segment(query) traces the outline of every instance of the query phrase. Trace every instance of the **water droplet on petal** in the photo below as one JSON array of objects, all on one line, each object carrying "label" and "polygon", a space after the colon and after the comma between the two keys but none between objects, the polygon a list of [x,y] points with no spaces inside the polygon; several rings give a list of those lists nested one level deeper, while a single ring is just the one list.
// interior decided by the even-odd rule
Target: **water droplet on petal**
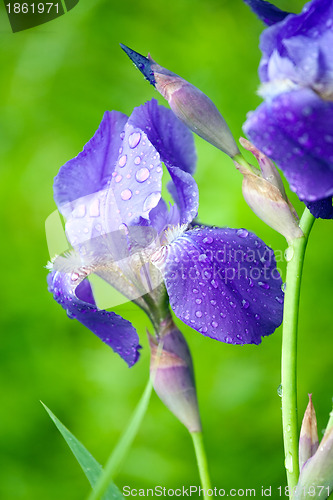
[{"label": "water droplet on petal", "polygon": [[218,327],[218,323],[216,321],[212,321],[211,324],[213,328],[217,328]]},{"label": "water droplet on petal", "polygon": [[117,175],[115,179],[115,182],[118,183],[122,180],[122,175]]},{"label": "water droplet on petal", "polygon": [[128,228],[126,224],[122,223],[120,224],[118,229],[124,233],[124,234],[128,234]]},{"label": "water droplet on petal", "polygon": [[217,302],[215,302],[217,301],[213,299],[209,301],[211,302],[210,303],[214,306],[215,306]]},{"label": "water droplet on petal", "polygon": [[86,213],[86,207],[85,205],[81,203],[74,208],[73,213],[73,217],[84,217]]},{"label": "water droplet on petal", "polygon": [[207,328],[208,327],[205,326],[201,327],[199,331],[202,333],[206,333],[207,332]]},{"label": "water droplet on petal", "polygon": [[268,283],[264,282],[260,282],[262,281],[258,282],[259,286],[260,286],[265,289],[267,290],[271,287],[270,286]]},{"label": "water droplet on petal", "polygon": [[79,277],[79,274],[75,272],[73,272],[71,276],[71,280],[73,281],[77,281]]},{"label": "water droplet on petal", "polygon": [[119,161],[118,162],[120,168],[121,166],[121,168],[125,166],[127,161],[127,155],[124,155],[120,157]]},{"label": "water droplet on petal", "polygon": [[89,209],[89,213],[91,217],[98,217],[100,214],[100,202],[98,198],[95,198],[90,205]]},{"label": "water droplet on petal", "polygon": [[147,180],[150,174],[149,169],[145,167],[143,167],[136,172],[135,177],[138,182],[143,182]]},{"label": "water droplet on petal", "polygon": [[132,191],[130,189],[126,188],[126,189],[122,191],[120,195],[123,200],[125,201],[129,200],[132,196]]},{"label": "water droplet on petal", "polygon": [[198,290],[194,288],[192,291],[195,295],[196,294],[200,292]]},{"label": "water droplet on petal", "polygon": [[244,238],[246,238],[248,236],[249,232],[245,229],[238,229],[236,233],[239,237]]},{"label": "water droplet on petal", "polygon": [[141,159],[140,156],[136,156],[134,160],[134,162],[137,166],[138,165],[141,163]]},{"label": "water droplet on petal", "polygon": [[247,309],[249,306],[250,305],[248,301],[244,299],[242,301],[242,305],[244,309]]},{"label": "water droplet on petal", "polygon": [[217,284],[216,280],[213,279],[211,282],[212,286],[216,289],[218,288],[218,282]]},{"label": "water droplet on petal", "polygon": [[194,301],[198,304],[201,304],[202,303],[202,299],[199,298]]},{"label": "water droplet on petal", "polygon": [[260,320],[260,318],[261,318],[259,314],[255,314],[255,316],[254,316],[256,320]]},{"label": "water droplet on petal", "polygon": [[200,311],[196,311],[195,315],[197,316],[195,317],[201,318],[202,316],[202,312]]},{"label": "water droplet on petal", "polygon": [[278,303],[283,304],[284,301],[282,297],[276,296],[275,298],[277,302],[280,302]]},{"label": "water droplet on petal", "polygon": [[150,210],[156,206],[159,201],[161,197],[161,193],[159,192],[154,192],[150,194],[149,194],[145,200],[143,206],[143,211],[145,212]]},{"label": "water droplet on petal", "polygon": [[135,148],[139,143],[141,139],[141,133],[139,132],[134,132],[129,136],[128,141],[130,148]]},{"label": "water droplet on petal", "polygon": [[231,300],[229,303],[232,308],[236,308],[236,303],[232,302]]},{"label": "water droplet on petal", "polygon": [[280,383],[277,389],[277,393],[279,397],[282,397],[283,393],[282,383],[281,385]]},{"label": "water droplet on petal", "polygon": [[203,243],[207,243],[209,244],[213,242],[213,238],[209,236],[207,238],[206,236],[203,240]]}]

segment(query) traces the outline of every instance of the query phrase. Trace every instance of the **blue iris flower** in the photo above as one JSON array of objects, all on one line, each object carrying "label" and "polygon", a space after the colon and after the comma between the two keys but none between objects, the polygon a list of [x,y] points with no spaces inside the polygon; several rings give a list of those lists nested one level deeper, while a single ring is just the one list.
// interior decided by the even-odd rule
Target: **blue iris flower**
[{"label": "blue iris flower", "polygon": [[[131,366],[138,360],[140,347],[138,335],[132,324],[113,312],[99,309],[96,304],[90,282],[86,279],[91,273],[99,276],[144,310],[152,321],[158,335],[158,324],[169,304],[178,318],[202,334],[223,342],[235,344],[260,343],[263,336],[271,334],[282,322],[283,299],[282,282],[277,269],[273,251],[255,235],[244,229],[217,228],[193,224],[198,212],[199,201],[197,185],[193,177],[196,163],[196,155],[192,133],[171,111],[152,100],[134,110],[130,117],[116,111],[106,112],[98,129],[79,155],[62,166],[54,181],[54,197],[60,211],[66,219],[66,234],[72,250],[53,259],[49,266],[48,285],[55,299],[67,312],[70,317],[75,318],[92,331],[116,352]],[[161,197],[163,163],[172,178],[168,186],[175,202],[170,208]]]}]

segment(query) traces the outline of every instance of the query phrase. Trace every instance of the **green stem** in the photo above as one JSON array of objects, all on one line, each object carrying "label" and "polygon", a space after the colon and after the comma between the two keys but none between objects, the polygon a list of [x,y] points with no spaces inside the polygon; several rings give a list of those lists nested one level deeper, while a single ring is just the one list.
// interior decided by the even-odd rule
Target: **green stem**
[{"label": "green stem", "polygon": [[101,499],[111,481],[115,475],[125,456],[130,448],[145,414],[147,409],[152,391],[152,382],[150,379],[135,410],[129,425],[111,454],[95,487],[88,497],[88,500],[97,500]]},{"label": "green stem", "polygon": [[192,432],[191,435],[193,442],[195,452],[196,456],[199,473],[202,487],[204,490],[204,494],[203,498],[206,500],[211,497],[206,493],[211,487],[210,477],[209,476],[207,460],[203,441],[203,437],[202,432]]},{"label": "green stem", "polygon": [[298,436],[297,413],[297,336],[300,290],[304,257],[309,234],[315,219],[306,207],[300,222],[300,226],[303,232],[304,236],[293,240],[290,244],[286,252],[287,266],[285,300],[284,298],[284,313],[282,343],[282,364],[281,368],[282,384],[282,413],[283,433],[285,456],[285,465],[287,474],[287,478],[291,499],[298,480],[299,473],[298,454]]}]

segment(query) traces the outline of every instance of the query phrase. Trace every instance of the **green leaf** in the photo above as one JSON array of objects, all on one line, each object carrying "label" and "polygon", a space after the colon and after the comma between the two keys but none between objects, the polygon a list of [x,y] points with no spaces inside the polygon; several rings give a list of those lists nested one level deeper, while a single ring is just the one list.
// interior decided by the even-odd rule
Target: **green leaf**
[{"label": "green leaf", "polygon": [[[103,471],[102,467],[82,444],[59,420],[45,404],[41,402],[45,409],[67,443],[81,467],[92,487],[94,487],[98,481],[100,476]],[[115,484],[110,483],[103,496],[103,500],[120,500],[125,498]]]}]

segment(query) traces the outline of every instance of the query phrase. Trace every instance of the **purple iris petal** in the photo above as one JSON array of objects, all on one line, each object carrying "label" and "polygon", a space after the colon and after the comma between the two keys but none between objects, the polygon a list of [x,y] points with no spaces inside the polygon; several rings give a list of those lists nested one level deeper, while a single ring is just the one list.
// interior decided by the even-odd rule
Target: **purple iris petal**
[{"label": "purple iris petal", "polygon": [[332,204],[333,200],[332,197],[330,197],[325,199],[314,202],[306,202],[306,205],[312,214],[315,218],[332,219],[333,219],[333,208]]},{"label": "purple iris petal", "polygon": [[185,125],[176,117],[172,111],[163,107],[158,105],[157,101],[153,99],[142,106],[135,108],[129,119],[129,122],[145,131],[149,139],[159,153],[169,171],[175,187],[171,191],[180,209],[182,223],[188,223],[197,215],[198,207],[198,193],[197,186],[192,176],[194,172],[196,163],[196,156],[193,135]]},{"label": "purple iris petal", "polygon": [[266,24],[270,26],[283,20],[289,13],[281,10],[272,4],[266,1],[262,0],[244,0],[245,3],[248,4],[251,9],[258,17],[261,20]]},{"label": "purple iris petal", "polygon": [[244,229],[201,228],[188,231],[174,240],[169,246],[163,247],[153,258],[154,263],[162,272],[166,285],[172,309],[179,318],[187,324],[205,335],[224,342],[236,344],[261,343],[261,337],[271,334],[282,323],[283,301],[282,280],[277,270],[273,251],[253,234]]},{"label": "purple iris petal", "polygon": [[54,299],[66,310],[69,317],[75,318],[94,333],[124,359],[129,366],[134,365],[139,357],[139,351],[140,347],[137,333],[131,323],[112,312],[97,309],[96,305],[94,301],[90,285],[87,280],[82,281],[76,288],[73,283],[71,274],[52,272],[48,276],[49,291],[53,293]]},{"label": "purple iris petal", "polygon": [[175,226],[180,223],[180,216],[179,211],[176,205],[170,205],[170,211],[162,197],[158,204],[155,208],[150,211],[149,217],[150,223],[159,236],[168,226]]},{"label": "purple iris petal", "polygon": [[66,163],[60,170],[54,181],[54,197],[58,207],[62,205],[105,188],[113,172],[118,155],[118,151],[121,144],[121,140],[120,135],[128,118],[123,114],[116,111],[108,112],[104,114],[101,124],[94,135],[85,146],[82,152],[77,156]]},{"label": "purple iris petal", "polygon": [[[326,42],[331,39],[332,35],[331,29],[333,18],[333,5],[331,0],[314,0],[305,5],[301,14],[291,14],[279,23],[265,30],[261,36],[260,47],[263,53],[263,59],[261,63],[260,76],[263,82],[269,79],[267,75],[267,66],[269,59],[276,49],[281,57],[289,57],[297,67],[301,59],[303,61],[306,55],[313,55],[316,51],[320,58],[321,73],[318,75],[322,79],[326,73],[332,71],[333,60],[332,57],[331,44]],[[304,38],[308,38],[312,43],[304,46]],[[313,64],[317,64],[316,58],[307,58]],[[289,76],[282,74],[281,79]],[[332,81],[330,75],[328,80]],[[301,50],[303,45],[303,55]]]},{"label": "purple iris petal", "polygon": [[[104,141],[97,141],[96,137],[104,136],[105,123],[109,123],[110,114],[106,114],[97,132],[84,148],[86,164],[90,165],[104,165],[103,175],[96,175],[94,190],[98,191],[75,199],[72,192],[72,200],[59,207],[67,220],[66,231],[70,243],[75,246],[98,236],[116,231],[136,223],[142,218],[148,219],[150,210],[156,206],[161,197],[161,181],[163,172],[159,154],[149,141],[146,135],[142,130],[127,123],[123,132],[116,131],[118,140],[109,135]],[[82,185],[90,185],[90,170],[82,168],[82,154],[71,160],[61,169],[55,181],[55,197],[58,202],[58,176],[61,176],[61,185],[70,185],[74,174],[79,177]],[[107,142],[116,148],[116,152],[111,152]],[[104,155],[104,162],[99,161]],[[114,162],[111,168],[110,161]]]},{"label": "purple iris petal", "polygon": [[290,184],[291,189],[295,191],[302,200],[314,201],[333,196],[333,103],[322,100],[311,89],[302,89],[278,95],[272,100],[266,101],[258,107],[256,111],[250,114],[244,126],[245,131],[255,145],[276,162],[284,172]]}]

